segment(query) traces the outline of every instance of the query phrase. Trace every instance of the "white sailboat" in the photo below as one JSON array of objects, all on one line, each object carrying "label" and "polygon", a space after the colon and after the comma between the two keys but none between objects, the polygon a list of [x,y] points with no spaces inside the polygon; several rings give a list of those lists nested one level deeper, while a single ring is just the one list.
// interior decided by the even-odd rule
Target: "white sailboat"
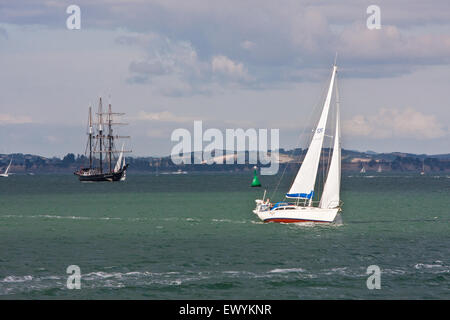
[{"label": "white sailboat", "polygon": [[0,174],[0,177],[7,177],[9,176],[9,172],[8,174],[11,165],[12,163],[12,159],[11,159],[9,164],[4,173]]},{"label": "white sailboat", "polygon": [[363,165],[360,171],[360,173],[366,173],[365,167]]},{"label": "white sailboat", "polygon": [[383,172],[382,171],[381,165],[379,165],[377,171],[379,173]]},{"label": "white sailboat", "polygon": [[253,212],[264,222],[280,222],[285,223],[308,222],[317,222],[330,223],[334,222],[340,210],[340,191],[341,169],[340,127],[339,112],[339,98],[338,91],[335,89],[336,97],[336,118],[333,150],[326,180],[321,198],[318,204],[313,202],[315,191],[314,191],[323,143],[325,136],[325,129],[329,113],[333,90],[336,80],[337,67],[335,63],[332,70],[331,79],[321,115],[303,162],[291,187],[285,198],[295,199],[295,203],[285,202],[280,202],[273,204],[268,200],[260,199],[256,199],[256,207]]},{"label": "white sailboat", "polygon": [[[124,154],[124,144],[122,144],[121,152],[120,153],[114,168],[114,172],[118,172],[124,169],[126,166]],[[126,180],[126,170],[124,170],[124,173],[120,179],[120,181],[122,181]]]}]

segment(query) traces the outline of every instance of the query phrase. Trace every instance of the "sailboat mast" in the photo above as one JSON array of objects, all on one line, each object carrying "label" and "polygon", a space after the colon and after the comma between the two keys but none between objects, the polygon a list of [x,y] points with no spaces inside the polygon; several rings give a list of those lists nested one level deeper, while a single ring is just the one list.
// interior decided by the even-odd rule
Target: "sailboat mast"
[{"label": "sailboat mast", "polygon": [[102,155],[102,147],[103,141],[102,137],[103,137],[102,118],[102,100],[100,96],[99,108],[98,112],[99,128],[99,144],[100,162],[100,173],[104,172],[103,171],[103,169],[102,162],[103,162]]},{"label": "sailboat mast", "polygon": [[90,106],[89,109],[89,121],[88,119],[89,127],[89,169],[92,169],[92,137],[93,133],[92,120],[92,111]]},{"label": "sailboat mast", "polygon": [[108,147],[109,165],[109,172],[112,172],[112,138],[113,140],[112,133],[112,115],[111,104],[109,104],[108,113]]}]

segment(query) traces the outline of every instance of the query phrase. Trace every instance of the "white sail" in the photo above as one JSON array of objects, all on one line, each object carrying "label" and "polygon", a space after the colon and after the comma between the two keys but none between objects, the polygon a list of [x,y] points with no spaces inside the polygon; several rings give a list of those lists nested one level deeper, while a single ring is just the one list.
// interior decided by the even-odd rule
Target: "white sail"
[{"label": "white sail", "polygon": [[336,64],[333,68],[329,87],[320,119],[316,128],[311,142],[303,162],[295,179],[289,191],[285,196],[289,198],[303,198],[312,200],[314,196],[314,189],[321,153],[325,132],[325,128],[327,121],[335,76],[337,69]]},{"label": "white sail", "polygon": [[0,177],[6,177],[10,176],[8,174],[12,161],[12,159],[11,159],[9,164],[5,171],[5,172],[0,174]]},{"label": "white sail", "polygon": [[121,168],[122,170],[122,161],[124,148],[124,144],[122,144],[122,146],[121,153],[120,153],[114,169],[114,172],[118,172]]},{"label": "white sail", "polygon": [[9,164],[4,173],[6,175],[8,175],[9,170],[12,163],[12,159],[11,159]]},{"label": "white sail", "polygon": [[[123,174],[120,180],[123,181],[127,180],[126,179],[126,169],[123,173]],[[125,168],[126,166],[125,157],[123,157],[123,163],[122,168]]]},{"label": "white sail", "polygon": [[339,96],[338,91],[336,85],[336,125],[333,152],[328,173],[323,192],[320,202],[319,207],[328,209],[335,208],[339,207],[340,197],[341,164],[341,156],[340,135],[339,102]]}]

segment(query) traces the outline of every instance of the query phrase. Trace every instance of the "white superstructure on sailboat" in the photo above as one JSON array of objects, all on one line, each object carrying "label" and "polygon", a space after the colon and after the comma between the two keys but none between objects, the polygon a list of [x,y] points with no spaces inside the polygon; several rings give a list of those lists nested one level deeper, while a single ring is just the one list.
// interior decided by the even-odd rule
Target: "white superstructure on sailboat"
[{"label": "white superstructure on sailboat", "polygon": [[336,81],[337,66],[334,64],[328,90],[320,118],[315,130],[307,152],[300,168],[291,187],[285,197],[296,201],[292,203],[288,202],[280,202],[273,204],[268,200],[260,199],[256,200],[256,207],[254,211],[263,222],[282,222],[286,223],[299,222],[324,222],[331,223],[335,220],[340,209],[341,152],[340,141],[339,98],[336,87],[336,116],[333,149],[326,180],[320,201],[314,205],[315,188],[320,159],[322,151],[325,135],[325,131],[328,118],[333,91]]}]

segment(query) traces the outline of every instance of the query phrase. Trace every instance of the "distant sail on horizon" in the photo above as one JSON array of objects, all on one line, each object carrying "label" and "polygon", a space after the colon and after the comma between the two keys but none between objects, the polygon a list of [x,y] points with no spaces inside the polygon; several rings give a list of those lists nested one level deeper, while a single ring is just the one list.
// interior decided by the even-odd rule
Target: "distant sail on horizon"
[{"label": "distant sail on horizon", "polygon": [[11,166],[12,162],[13,159],[11,158],[10,162],[6,169],[4,173],[0,174],[0,177],[8,177],[9,175],[9,170]]}]

